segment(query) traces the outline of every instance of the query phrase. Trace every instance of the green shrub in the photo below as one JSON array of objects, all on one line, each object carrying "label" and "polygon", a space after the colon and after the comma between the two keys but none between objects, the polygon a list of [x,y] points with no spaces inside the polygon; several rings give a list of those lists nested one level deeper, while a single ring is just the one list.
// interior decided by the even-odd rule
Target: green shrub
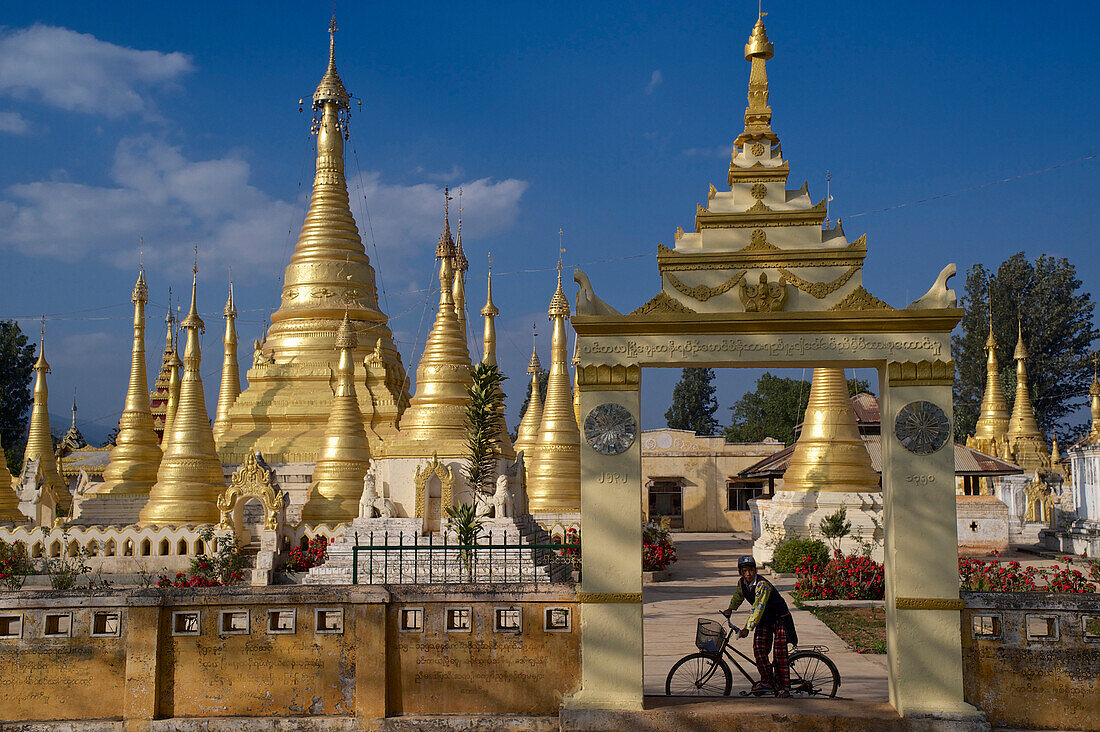
[{"label": "green shrub", "polygon": [[804,557],[810,556],[818,566],[823,566],[829,561],[829,549],[821,540],[804,538],[790,538],[782,541],[775,547],[773,559],[773,568],[779,573],[794,573]]}]

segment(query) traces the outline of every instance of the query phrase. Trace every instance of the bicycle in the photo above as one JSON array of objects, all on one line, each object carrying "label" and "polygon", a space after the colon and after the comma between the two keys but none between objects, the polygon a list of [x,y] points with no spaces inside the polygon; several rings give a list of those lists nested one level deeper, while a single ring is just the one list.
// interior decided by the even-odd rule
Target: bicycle
[{"label": "bicycle", "polygon": [[[729,660],[748,681],[751,687],[756,681],[742,666],[733,654],[748,662],[750,668],[755,668],[755,660],[730,645],[730,639],[741,630],[727,618],[728,632],[718,622],[705,618],[698,618],[696,644],[700,652],[686,655],[674,664],[666,679],[665,689],[668,696],[730,696],[732,688],[732,672],[725,659]],[[826,655],[829,647],[816,645],[803,648],[796,647],[789,656],[790,680],[790,692],[792,696],[807,697],[835,697],[841,682],[839,673],[835,665]],[[752,691],[741,691],[740,696],[749,696]]]}]

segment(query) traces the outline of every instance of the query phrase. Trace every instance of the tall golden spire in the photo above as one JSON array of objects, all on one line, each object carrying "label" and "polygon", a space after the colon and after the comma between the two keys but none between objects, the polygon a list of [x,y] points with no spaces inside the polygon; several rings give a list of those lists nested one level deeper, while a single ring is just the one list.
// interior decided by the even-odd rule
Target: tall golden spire
[{"label": "tall golden spire", "polygon": [[[455,312],[465,342],[467,336],[465,286],[466,273],[469,268],[468,261],[462,246],[462,220],[461,216],[462,210],[460,200],[460,209],[457,240],[455,246],[453,260],[453,284],[452,288]],[[461,199],[461,188],[459,194]]]},{"label": "tall golden spire", "polygon": [[748,93],[748,104],[745,114],[745,130],[735,139],[735,146],[740,148],[747,142],[766,141],[770,144],[777,144],[779,137],[771,130],[771,109],[768,103],[769,92],[766,62],[773,57],[773,45],[768,38],[761,13],[744,48],[745,59],[751,63]]},{"label": "tall golden spire", "polygon": [[181,325],[186,335],[179,405],[163,443],[163,457],[148,501],[139,514],[139,525],[193,525],[218,522],[220,515],[216,501],[226,486],[221,465],[217,455],[205,403],[201,373],[200,335],[205,326],[197,311],[197,263],[194,268],[190,310]]},{"label": "tall golden spire", "polygon": [[464,334],[458,323],[453,298],[453,276],[452,263],[456,247],[449,226],[449,195],[445,194],[445,214],[443,230],[436,251],[439,268],[440,296],[436,317],[417,368],[416,393],[401,420],[401,435],[387,450],[387,455],[424,456],[423,444],[437,445],[429,450],[443,456],[465,455],[465,407],[468,401],[467,387],[471,384],[471,363]]},{"label": "tall golden spire", "polygon": [[492,295],[491,262],[491,257],[487,279],[487,298],[485,306],[481,309],[481,314],[484,318],[483,351],[482,363],[497,366],[495,319],[499,314],[499,310],[493,302]]},{"label": "tall golden spire", "polygon": [[562,263],[559,257],[557,286],[547,314],[553,323],[550,373],[537,443],[532,451],[532,460],[528,465],[528,499],[531,513],[579,511],[580,495],[580,435],[572,403],[571,382],[567,364],[567,340],[565,322],[571,312],[563,290],[561,278]]},{"label": "tall golden spire", "polygon": [[571,362],[573,369],[573,409],[578,428],[582,425],[581,408],[579,382],[579,367],[580,361],[577,352],[579,339],[575,337],[574,346],[574,353]]},{"label": "tall golden spire", "polygon": [[537,355],[536,348],[533,344],[531,359],[526,373],[531,374],[530,387],[530,394],[527,408],[520,422],[514,447],[517,453],[523,451],[526,457],[525,461],[529,471],[531,450],[537,445],[543,410],[543,404],[539,379],[541,371],[541,364]]},{"label": "tall golden spire", "polygon": [[355,389],[353,352],[357,346],[357,339],[349,318],[346,314],[337,332],[336,347],[339,351],[336,386],[320,459],[315,465],[308,499],[302,510],[302,521],[313,524],[349,521],[357,518],[364,478],[370,466],[370,450]]},{"label": "tall golden spire", "polygon": [[96,491],[98,495],[147,495],[155,482],[162,454],[154,427],[150,404],[146,371],[145,334],[145,306],[148,301],[148,291],[142,269],[132,292],[132,302],[134,306],[132,355],[128,391],[115,442],[110,454],[110,461],[103,474],[104,482]]},{"label": "tall golden spire", "polygon": [[162,441],[167,421],[168,404],[170,391],[169,386],[171,375],[171,365],[175,351],[174,340],[174,321],[171,304],[172,298],[170,288],[168,312],[165,317],[166,333],[166,341],[162,357],[162,364],[154,382],[154,387],[149,393],[151,412],[153,417],[154,427],[158,437],[158,441]]},{"label": "tall golden spire", "polygon": [[997,342],[994,336],[991,312],[990,311],[989,333],[985,346],[987,352],[986,369],[986,385],[972,445],[976,449],[991,453],[993,445],[1008,432],[1009,420],[1009,411],[1001,383],[999,365],[996,354]]},{"label": "tall golden spire", "polygon": [[230,281],[228,298],[224,310],[226,325],[225,334],[223,339],[224,353],[220,388],[213,431],[216,443],[229,427],[229,410],[241,392],[237,351],[238,342],[235,327],[236,310],[234,305],[232,281]]},{"label": "tall golden spire", "polygon": [[1028,470],[1050,467],[1050,458],[1042,435],[1037,424],[1030,396],[1026,363],[1029,354],[1024,343],[1022,331],[1022,320],[1018,320],[1018,339],[1015,351],[1017,381],[1015,399],[1007,433],[1014,462]]},{"label": "tall golden spire", "polygon": [[397,432],[397,422],[408,403],[407,378],[384,314],[379,306],[375,271],[371,265],[351,211],[345,173],[344,141],[347,135],[351,99],[335,68],[335,19],[329,26],[330,50],[327,69],[312,98],[313,132],[316,136],[316,168],[310,204],[294,252],[284,274],[280,306],[273,315],[264,348],[265,359],[248,372],[248,385],[229,411],[229,425],[219,441],[219,449],[227,462],[237,462],[249,453],[260,449],[269,460],[315,462],[322,447],[328,416],[329,383],[337,329],[346,311],[361,338],[354,359],[362,379],[363,361],[381,340],[383,360],[381,387],[365,395],[362,407],[371,429],[372,447]]},{"label": "tall golden spire", "polygon": [[1089,391],[1090,399],[1090,409],[1092,421],[1089,438],[1092,442],[1100,440],[1100,376],[1098,376],[1098,357],[1095,353],[1093,356],[1094,366],[1094,378],[1091,383]]},{"label": "tall golden spire", "polygon": [[45,484],[54,491],[57,501],[57,515],[62,516],[68,513],[71,503],[71,495],[64,481],[57,470],[55,454],[50,429],[48,406],[48,390],[46,376],[51,370],[44,354],[45,317],[43,319],[39,356],[33,368],[36,375],[30,424],[23,462],[24,468],[30,460],[38,459],[41,471]]},{"label": "tall golden spire", "polygon": [[869,454],[859,434],[854,411],[849,396],[847,382],[843,370],[836,368],[815,368],[802,429],[794,448],[781,489],[788,490],[846,492],[874,492],[880,490],[879,479],[871,464]]},{"label": "tall golden spire", "polygon": [[[164,435],[167,435],[171,428],[178,409],[181,386],[180,379],[183,363],[178,356],[178,343],[169,356],[169,374],[168,391],[164,427]],[[163,450],[163,435],[161,445]]]}]

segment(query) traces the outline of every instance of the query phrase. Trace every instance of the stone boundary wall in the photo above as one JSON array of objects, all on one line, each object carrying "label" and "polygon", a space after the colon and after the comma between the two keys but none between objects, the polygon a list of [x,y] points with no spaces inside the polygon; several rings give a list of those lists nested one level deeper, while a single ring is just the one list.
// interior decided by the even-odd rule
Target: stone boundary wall
[{"label": "stone boundary wall", "polygon": [[[80,550],[85,552],[85,560],[92,571],[107,574],[174,573],[187,571],[193,558],[203,554],[212,554],[216,549],[203,541],[200,535],[208,526],[162,527],[125,526],[98,526],[43,529],[30,526],[0,527],[0,540],[11,545],[22,544],[29,558],[46,560],[64,555],[72,557]],[[347,528],[346,524],[316,526],[301,524],[279,530],[282,549],[287,550],[293,546],[302,546],[316,535],[333,539],[342,536]]]},{"label": "stone boundary wall", "polygon": [[126,722],[188,717],[297,717],[367,721],[405,714],[556,714],[563,697],[578,687],[580,622],[575,591],[566,585],[521,588],[481,585],[443,587],[291,587],[65,592],[0,593],[0,658],[4,693],[0,695],[0,719],[13,722],[63,720],[122,720]]},{"label": "stone boundary wall", "polygon": [[965,700],[983,710],[994,727],[1072,730],[1100,730],[1100,621],[1100,594],[1002,593],[963,593],[962,634]]}]

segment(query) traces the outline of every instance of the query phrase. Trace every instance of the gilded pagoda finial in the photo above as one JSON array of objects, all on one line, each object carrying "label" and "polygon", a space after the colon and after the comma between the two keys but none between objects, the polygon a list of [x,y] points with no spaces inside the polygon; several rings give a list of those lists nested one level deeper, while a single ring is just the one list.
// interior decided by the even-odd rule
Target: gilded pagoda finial
[{"label": "gilded pagoda finial", "polygon": [[31,415],[27,441],[24,453],[23,466],[32,460],[37,459],[46,485],[53,491],[57,501],[57,512],[60,517],[68,513],[71,503],[71,494],[57,470],[55,453],[50,430],[48,406],[48,395],[47,374],[52,373],[44,352],[45,328],[46,319],[44,315],[42,319],[39,356],[33,368],[36,374]]},{"label": "gilded pagoda finial", "polygon": [[238,341],[235,326],[236,311],[233,294],[233,287],[230,268],[229,292],[223,313],[226,321],[226,327],[223,339],[223,359],[221,383],[213,428],[214,439],[218,442],[230,426],[230,410],[241,392],[237,351]]},{"label": "gilded pagoda finial", "polygon": [[330,49],[327,69],[320,82],[313,96],[313,110],[318,110],[327,102],[333,102],[340,108],[346,111],[350,109],[350,97],[337,72],[335,58],[335,34],[338,30],[334,11],[329,25]]},{"label": "gilded pagoda finial", "polygon": [[1018,339],[1015,350],[1016,369],[1017,381],[1015,398],[1007,432],[1014,462],[1028,470],[1050,467],[1050,456],[1037,423],[1030,395],[1026,362],[1028,355],[1022,331],[1022,318],[1018,317]]},{"label": "gilded pagoda finial", "polygon": [[774,56],[773,44],[768,39],[763,21],[764,12],[760,12],[749,39],[744,48],[745,58],[751,64],[748,94],[748,104],[745,114],[745,130],[735,139],[735,146],[740,149],[746,142],[767,140],[770,144],[778,143],[778,136],[771,130],[772,112],[768,102],[769,93],[766,62]]},{"label": "gilded pagoda finial", "polygon": [[499,315],[499,311],[492,299],[492,280],[491,265],[492,259],[490,254],[489,261],[489,267],[487,277],[487,296],[486,303],[480,312],[484,319],[483,348],[483,354],[482,363],[497,365],[495,319]]}]

